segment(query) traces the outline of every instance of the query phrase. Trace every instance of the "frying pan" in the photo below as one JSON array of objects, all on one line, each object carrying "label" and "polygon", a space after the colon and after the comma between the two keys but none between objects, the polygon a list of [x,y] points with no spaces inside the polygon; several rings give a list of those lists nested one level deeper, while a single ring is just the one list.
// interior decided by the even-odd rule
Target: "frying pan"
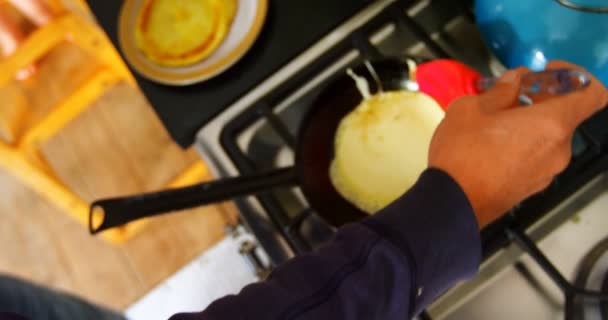
[{"label": "frying pan", "polygon": [[[89,230],[94,234],[139,219],[227,200],[236,197],[256,194],[273,188],[299,185],[310,206],[326,221],[335,227],[364,218],[367,214],[355,207],[337,192],[330,180],[329,173],[330,164],[333,158],[334,136],[340,121],[361,102],[362,97],[353,80],[345,72],[336,76],[321,92],[305,116],[297,137],[294,166],[256,174],[222,179],[181,188],[132,196],[114,198],[95,201],[91,206],[89,217]],[[410,78],[408,64],[408,60],[422,63],[422,59],[407,57],[384,58],[356,66],[351,69],[360,77],[365,77],[370,86],[371,93],[378,92],[374,70],[384,91],[405,90]]]}]

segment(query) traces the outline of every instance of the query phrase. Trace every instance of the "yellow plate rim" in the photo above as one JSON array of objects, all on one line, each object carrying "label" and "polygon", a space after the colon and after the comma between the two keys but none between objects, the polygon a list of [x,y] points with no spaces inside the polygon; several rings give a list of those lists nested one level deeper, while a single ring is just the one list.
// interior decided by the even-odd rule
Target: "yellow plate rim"
[{"label": "yellow plate rim", "polygon": [[268,0],[257,0],[257,10],[252,24],[242,41],[231,51],[216,62],[203,68],[195,69],[189,72],[173,72],[180,67],[173,68],[165,67],[154,68],[149,65],[153,61],[145,61],[135,44],[135,41],[131,41],[134,36],[134,30],[128,28],[131,13],[135,12],[143,2],[136,0],[126,0],[121,9],[118,22],[118,38],[120,47],[127,61],[139,74],[148,79],[163,84],[177,86],[184,86],[193,84],[207,80],[221,73],[233,65],[242,58],[253,45],[260,34],[266,18],[268,10]]}]

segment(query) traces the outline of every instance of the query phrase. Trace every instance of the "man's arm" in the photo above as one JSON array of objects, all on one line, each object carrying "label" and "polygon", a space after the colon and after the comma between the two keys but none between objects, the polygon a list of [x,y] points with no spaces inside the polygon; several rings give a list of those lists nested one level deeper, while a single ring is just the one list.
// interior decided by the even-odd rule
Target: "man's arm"
[{"label": "man's arm", "polygon": [[334,319],[350,320],[361,319],[399,319],[416,314],[440,294],[456,282],[474,275],[479,265],[481,251],[477,222],[466,196],[456,182],[441,170],[429,169],[420,178],[413,188],[391,205],[375,215],[361,222],[340,229],[334,240],[316,253],[295,258],[274,271],[267,281],[248,286],[239,294],[218,300],[202,313],[176,315],[171,320],[210,319]]},{"label": "man's arm", "polygon": [[[481,95],[462,98],[452,104],[432,140],[429,153],[429,167],[436,168],[425,171],[418,181],[406,194],[377,214],[361,222],[340,229],[335,239],[319,252],[299,257],[276,269],[267,281],[246,287],[240,294],[218,300],[202,313],[174,316],[172,320],[209,319],[335,319],[340,320],[363,319],[404,319],[417,313],[435,298],[457,281],[474,275],[480,261],[480,244],[478,227],[484,227],[520,201],[545,188],[569,162],[573,132],[578,125],[608,103],[608,92],[595,77],[586,89],[564,96],[548,98],[525,108],[519,107],[520,76],[528,69],[506,72],[494,88]],[[561,62],[551,62],[547,68],[578,68],[573,65]]]}]

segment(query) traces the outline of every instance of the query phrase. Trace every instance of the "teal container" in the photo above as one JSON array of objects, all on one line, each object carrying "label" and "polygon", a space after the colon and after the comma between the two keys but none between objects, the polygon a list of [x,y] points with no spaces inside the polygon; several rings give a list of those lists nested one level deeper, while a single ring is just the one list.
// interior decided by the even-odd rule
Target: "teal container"
[{"label": "teal container", "polygon": [[487,45],[508,68],[526,66],[536,71],[543,69],[546,63],[551,60],[565,60],[585,67],[608,86],[608,0],[475,0],[475,12],[478,26]]}]

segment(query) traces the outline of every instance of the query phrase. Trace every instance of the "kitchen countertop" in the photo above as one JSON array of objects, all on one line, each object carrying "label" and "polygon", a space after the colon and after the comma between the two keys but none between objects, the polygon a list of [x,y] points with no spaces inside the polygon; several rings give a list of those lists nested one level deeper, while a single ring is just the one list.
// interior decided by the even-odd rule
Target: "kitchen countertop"
[{"label": "kitchen countertop", "polygon": [[[254,46],[239,62],[222,74],[210,80],[198,84],[182,87],[174,87],[158,84],[147,80],[134,72],[137,81],[171,136],[181,147],[187,147],[193,143],[196,132],[210,120],[228,106],[265,79],[343,21],[372,1],[370,0],[352,0],[348,1],[330,0],[291,1],[285,0],[269,0],[269,10],[264,28]],[[102,26],[114,44],[118,47],[117,32],[118,16],[123,0],[89,0],[88,4]]]}]

